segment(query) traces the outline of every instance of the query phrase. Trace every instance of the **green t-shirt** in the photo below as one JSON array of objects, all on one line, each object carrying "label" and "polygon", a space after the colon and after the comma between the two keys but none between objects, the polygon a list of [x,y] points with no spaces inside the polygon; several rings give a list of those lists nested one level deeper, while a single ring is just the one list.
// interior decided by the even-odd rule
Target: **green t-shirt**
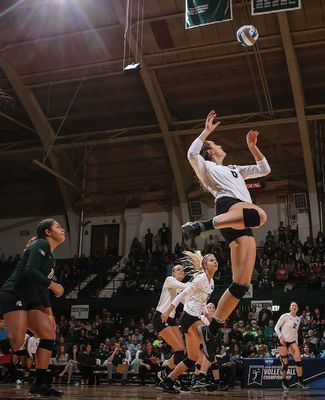
[{"label": "green t-shirt", "polygon": [[36,239],[25,251],[23,257],[13,272],[1,288],[1,291],[12,291],[23,296],[27,303],[40,304],[46,307],[50,306],[48,285],[49,287],[51,280],[48,276],[52,274],[53,269],[55,265],[55,259],[51,251],[48,241],[44,239]]}]

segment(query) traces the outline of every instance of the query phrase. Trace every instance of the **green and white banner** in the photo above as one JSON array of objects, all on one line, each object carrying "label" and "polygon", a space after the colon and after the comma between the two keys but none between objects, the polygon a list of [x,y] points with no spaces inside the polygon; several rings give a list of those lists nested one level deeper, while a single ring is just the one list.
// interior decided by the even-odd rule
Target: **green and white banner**
[{"label": "green and white banner", "polygon": [[288,11],[298,9],[302,8],[301,7],[301,0],[253,0],[251,1],[252,9],[252,15],[257,15],[261,14],[277,12],[282,11]]},{"label": "green and white banner", "polygon": [[228,21],[232,19],[232,0],[186,0],[186,18],[185,27],[186,29],[190,28],[197,27],[219,22]]}]

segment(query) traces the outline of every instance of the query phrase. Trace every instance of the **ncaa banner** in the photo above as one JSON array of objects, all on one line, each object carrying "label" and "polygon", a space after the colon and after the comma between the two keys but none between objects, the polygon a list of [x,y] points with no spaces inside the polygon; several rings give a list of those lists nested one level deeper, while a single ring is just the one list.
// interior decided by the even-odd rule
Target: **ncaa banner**
[{"label": "ncaa banner", "polygon": [[256,15],[268,13],[272,13],[282,11],[288,11],[292,10],[301,9],[301,0],[252,0],[251,3],[252,11],[252,15]]},{"label": "ncaa banner", "polygon": [[185,28],[187,29],[202,26],[209,24],[220,22],[228,21],[232,19],[232,0],[186,0],[186,5]]},{"label": "ncaa banner", "polygon": [[[282,388],[282,368],[280,358],[243,358],[243,372],[242,387],[253,388]],[[303,359],[303,374],[304,384],[311,389],[325,389],[325,358],[311,358],[309,359]],[[297,379],[295,367],[295,364],[290,357],[288,366],[287,377],[288,383],[290,388],[295,388],[297,385]]]}]

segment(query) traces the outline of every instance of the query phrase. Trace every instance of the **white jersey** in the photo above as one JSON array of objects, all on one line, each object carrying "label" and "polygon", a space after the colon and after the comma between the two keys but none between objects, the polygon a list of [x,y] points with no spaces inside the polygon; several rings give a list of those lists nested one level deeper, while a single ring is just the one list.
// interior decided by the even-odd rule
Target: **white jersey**
[{"label": "white jersey", "polygon": [[33,336],[31,337],[30,337],[27,343],[27,351],[30,357],[32,358],[36,353],[40,340],[40,339]]},{"label": "white jersey", "polygon": [[290,313],[286,313],[282,315],[281,316],[276,324],[275,329],[275,331],[278,337],[283,337],[286,342],[294,342],[298,343],[298,331],[301,320],[301,315],[300,317],[296,316],[292,316]]},{"label": "white jersey", "polygon": [[201,273],[195,277],[193,281],[189,284],[187,288],[177,295],[177,296],[172,302],[175,308],[179,305],[180,301],[184,303],[184,311],[192,316],[201,317],[205,310],[206,304],[210,296],[214,289],[214,281],[211,277],[210,281],[205,273]]},{"label": "white jersey", "polygon": [[203,144],[203,142],[197,137],[191,145],[188,151],[188,159],[197,176],[202,183],[210,192],[216,200],[222,197],[232,197],[247,202],[252,203],[251,197],[245,183],[245,179],[251,179],[265,176],[269,174],[271,170],[269,165],[265,157],[260,161],[256,161],[256,165],[248,165],[244,166],[232,165],[227,166],[219,165],[214,162],[206,161],[200,154]]},{"label": "white jersey", "polygon": [[[181,291],[188,286],[188,283],[182,283],[172,276],[168,276],[170,277],[167,277],[163,285],[162,290],[158,304],[156,308],[156,310],[162,313],[164,313],[168,308],[179,292]],[[175,315],[175,310],[173,310],[170,315],[172,319]]]}]

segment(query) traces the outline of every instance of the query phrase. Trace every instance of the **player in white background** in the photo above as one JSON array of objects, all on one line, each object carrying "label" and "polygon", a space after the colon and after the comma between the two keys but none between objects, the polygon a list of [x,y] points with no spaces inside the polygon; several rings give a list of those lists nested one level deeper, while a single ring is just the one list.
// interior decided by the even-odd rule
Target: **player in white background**
[{"label": "player in white background", "polygon": [[205,311],[207,301],[214,289],[214,282],[213,277],[218,268],[218,262],[213,254],[208,254],[202,257],[200,251],[194,253],[188,252],[184,252],[192,264],[195,270],[200,272],[193,280],[187,288],[177,295],[168,308],[161,316],[162,322],[167,321],[170,315],[177,307],[181,302],[185,305],[180,319],[182,332],[184,333],[186,346],[187,356],[183,361],[179,363],[176,367],[159,385],[159,389],[171,393],[179,393],[179,391],[175,386],[175,380],[186,371],[194,367],[196,363],[202,364],[203,354],[200,347],[201,343],[198,331],[198,326],[202,325],[201,316]]},{"label": "player in white background", "polygon": [[158,376],[159,380],[162,380],[173,370],[175,366],[185,358],[185,354],[184,352],[185,348],[182,334],[174,319],[175,315],[175,310],[170,314],[168,319],[166,322],[162,322],[161,317],[162,313],[166,311],[179,292],[180,292],[187,287],[189,283],[183,283],[182,281],[185,277],[184,267],[181,265],[174,265],[172,272],[172,276],[169,276],[165,279],[158,304],[154,313],[152,321],[154,329],[159,333],[159,336],[163,338],[165,342],[169,344],[175,352],[173,356],[169,361],[166,369],[158,372]]},{"label": "player in white background", "polygon": [[290,312],[281,315],[275,327],[275,331],[278,337],[279,341],[278,349],[282,365],[282,386],[284,390],[289,390],[289,385],[287,380],[288,360],[288,355],[289,353],[294,357],[296,371],[298,379],[298,388],[303,389],[305,388],[303,381],[303,376],[301,354],[298,345],[298,331],[301,320],[301,316],[297,317],[298,305],[296,302],[291,302],[289,308]]},{"label": "player in white background", "polygon": [[218,229],[228,242],[231,252],[231,260],[233,279],[232,283],[219,300],[215,314],[209,327],[200,325],[199,330],[205,355],[209,359],[214,359],[215,351],[215,338],[221,326],[235,308],[248,289],[254,267],[256,255],[256,242],[251,228],[257,228],[265,224],[267,217],[264,210],[252,203],[251,197],[245,183],[246,179],[258,178],[270,174],[270,168],[266,159],[257,146],[257,140],[259,133],[255,131],[249,131],[246,136],[246,142],[249,150],[255,160],[255,164],[242,166],[236,165],[223,166],[223,160],[227,155],[221,146],[208,139],[209,135],[217,128],[220,122],[215,122],[216,115],[215,111],[211,111],[207,117],[204,130],[194,141],[188,151],[188,159],[201,183],[215,197],[216,215],[213,219],[206,221],[189,222],[182,227],[185,238],[196,237],[203,231]]}]

